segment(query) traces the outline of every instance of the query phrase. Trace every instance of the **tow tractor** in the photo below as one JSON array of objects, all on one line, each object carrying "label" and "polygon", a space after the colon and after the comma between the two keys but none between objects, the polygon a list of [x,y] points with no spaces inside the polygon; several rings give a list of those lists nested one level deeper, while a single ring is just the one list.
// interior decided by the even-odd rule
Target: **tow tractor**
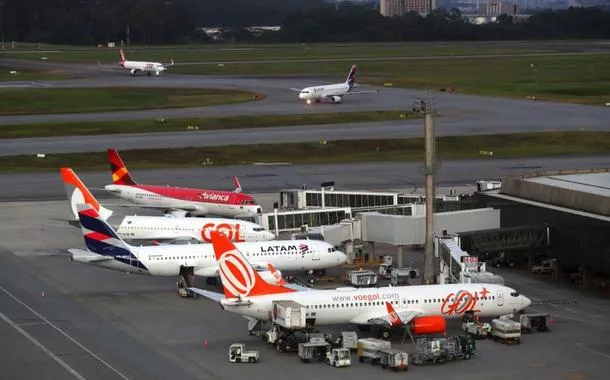
[{"label": "tow tractor", "polygon": [[345,348],[335,348],[326,353],[326,363],[334,367],[347,367],[351,365],[351,354],[349,349]]},{"label": "tow tractor", "polygon": [[229,351],[229,361],[233,363],[256,363],[259,359],[260,352],[257,350],[246,350],[244,343],[235,343],[230,346]]},{"label": "tow tractor", "polygon": [[492,326],[488,323],[479,322],[478,317],[471,315],[473,314],[466,313],[462,319],[462,330],[472,336],[476,339],[483,339],[488,338],[491,334],[492,330]]},{"label": "tow tractor", "polygon": [[432,363],[436,364],[459,359],[469,360],[475,354],[476,346],[474,339],[468,335],[464,336],[459,335],[446,338],[434,338],[426,337],[418,338],[416,342],[416,351],[413,357],[413,364],[419,364]]}]

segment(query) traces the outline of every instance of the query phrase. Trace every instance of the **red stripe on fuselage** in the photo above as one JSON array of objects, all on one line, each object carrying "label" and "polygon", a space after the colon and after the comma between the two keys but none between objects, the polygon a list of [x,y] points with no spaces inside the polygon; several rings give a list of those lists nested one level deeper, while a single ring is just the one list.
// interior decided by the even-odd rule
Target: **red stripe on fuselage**
[{"label": "red stripe on fuselage", "polygon": [[255,203],[253,197],[249,195],[245,194],[228,191],[222,191],[190,188],[168,187],[149,185],[135,185],[130,187],[137,188],[163,196],[187,201],[208,203],[212,203],[234,205],[241,205],[243,201],[251,201],[253,206]]}]

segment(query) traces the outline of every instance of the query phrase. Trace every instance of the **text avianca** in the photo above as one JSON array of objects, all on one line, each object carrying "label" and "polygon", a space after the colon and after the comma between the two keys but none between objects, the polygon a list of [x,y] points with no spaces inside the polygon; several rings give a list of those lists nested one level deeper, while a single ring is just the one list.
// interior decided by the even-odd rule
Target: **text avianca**
[{"label": "text avianca", "polygon": [[196,292],[220,303],[225,310],[245,316],[254,320],[268,320],[272,312],[274,302],[285,301],[293,301],[305,308],[308,320],[314,325],[346,324],[394,326],[398,324],[408,324],[415,326],[413,332],[445,330],[445,318],[460,318],[466,313],[472,313],[483,317],[506,315],[522,310],[530,305],[531,301],[512,288],[493,284],[462,284],[406,286],[371,288],[339,288],[331,290],[320,290],[300,291],[281,285],[274,285],[263,281],[249,263],[240,248],[235,246],[222,232],[211,232],[212,242],[219,267],[224,294],[220,294],[200,289],[191,288]]},{"label": "text avianca", "polygon": [[242,193],[239,181],[234,176],[235,190],[227,191],[138,184],[134,181],[127,168],[116,150],[109,148],[108,153],[113,183],[105,186],[106,190],[121,198],[143,207],[171,210],[173,214],[199,216],[212,215],[226,217],[252,217],[262,213],[262,208],[257,204],[252,196]]},{"label": "text avianca", "polygon": [[[217,277],[221,268],[215,257],[213,246],[208,244],[141,246],[132,246],[124,242],[90,204],[78,204],[77,209],[87,250],[69,249],[73,261],[94,265],[115,270],[162,276],[177,276],[184,273],[206,277]],[[271,278],[273,274],[270,267],[280,270],[320,270],[340,265],[346,262],[346,256],[327,242],[311,240],[297,240],[281,241],[268,241],[236,243],[246,256],[249,268],[254,271],[260,271]],[[269,247],[285,247],[281,254],[267,253]],[[306,246],[306,250],[299,249],[300,246]]]}]

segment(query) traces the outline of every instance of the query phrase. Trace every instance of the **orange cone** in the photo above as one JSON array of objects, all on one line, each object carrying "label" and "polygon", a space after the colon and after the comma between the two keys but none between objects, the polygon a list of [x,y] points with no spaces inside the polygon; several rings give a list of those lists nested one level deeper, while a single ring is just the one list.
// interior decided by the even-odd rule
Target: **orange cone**
[{"label": "orange cone", "polygon": [[204,341],[203,345],[205,346],[203,347],[208,347],[208,342],[207,337]]}]

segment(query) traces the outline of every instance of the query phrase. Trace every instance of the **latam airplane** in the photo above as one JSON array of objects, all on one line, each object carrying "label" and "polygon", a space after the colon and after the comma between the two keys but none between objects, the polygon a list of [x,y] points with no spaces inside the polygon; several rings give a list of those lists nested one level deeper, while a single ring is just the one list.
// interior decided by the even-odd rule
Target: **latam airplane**
[{"label": "latam airplane", "polygon": [[266,282],[255,272],[239,249],[221,232],[211,231],[212,243],[220,271],[224,294],[217,293],[195,288],[189,288],[197,293],[219,302],[223,309],[247,317],[251,322],[257,320],[269,320],[273,311],[273,301],[294,301],[305,306],[308,322],[317,325],[343,324],[378,325],[388,328],[398,323],[397,317],[402,324],[410,324],[414,334],[445,332],[446,319],[462,317],[465,313],[472,313],[482,317],[507,315],[522,310],[530,305],[531,301],[512,288],[493,284],[458,284],[359,288],[345,287],[332,290],[320,290],[300,291],[284,286]]},{"label": "latam airplane", "polygon": [[233,241],[237,242],[252,241],[265,241],[274,239],[275,235],[259,225],[251,222],[224,218],[194,218],[163,216],[128,216],[118,215],[113,211],[102,206],[71,168],[61,168],[61,174],[70,206],[76,220],[78,221],[77,204],[88,203],[92,205],[105,221],[113,227],[119,237],[124,239],[145,240],[155,240],[161,242],[168,240],[172,242],[196,240],[210,243],[209,230],[221,230]]},{"label": "latam airplane", "polygon": [[133,180],[127,168],[116,150],[108,148],[108,159],[111,167],[113,184],[105,186],[105,189],[119,197],[144,207],[162,209],[176,216],[200,216],[211,215],[229,217],[252,217],[262,213],[262,208],[257,204],[252,196],[241,193],[241,186],[234,176],[236,187],[235,191],[225,191],[150,185],[140,185]]},{"label": "latam airplane", "polygon": [[[207,277],[215,279],[220,275],[212,244],[139,246],[131,246],[123,241],[90,204],[77,204],[77,210],[87,250],[75,249],[68,250],[73,261],[94,265],[114,270],[159,276],[176,276],[184,274]],[[271,282],[275,282],[274,278],[281,277],[279,270],[299,271],[304,270],[319,270],[341,265],[346,262],[346,256],[327,242],[310,240],[292,240],[282,241],[273,241],[236,243],[239,248],[248,258],[248,270],[259,271]],[[269,271],[269,264],[273,265],[275,271]]]},{"label": "latam airplane", "polygon": [[342,83],[307,87],[303,89],[290,88],[291,90],[299,92],[299,99],[305,100],[307,104],[311,104],[312,102],[319,103],[321,100],[326,99],[333,103],[341,103],[343,96],[350,94],[376,93],[380,90],[364,91],[351,91],[356,85],[356,65],[352,65],[345,82]]},{"label": "latam airplane", "polygon": [[171,63],[165,66],[161,63],[155,62],[131,61],[126,60],[124,53],[122,49],[120,49],[120,58],[119,65],[122,67],[130,70],[130,73],[133,77],[139,71],[147,73],[150,76],[153,72],[157,76],[163,71],[167,70],[167,68],[175,64],[172,58]]}]

